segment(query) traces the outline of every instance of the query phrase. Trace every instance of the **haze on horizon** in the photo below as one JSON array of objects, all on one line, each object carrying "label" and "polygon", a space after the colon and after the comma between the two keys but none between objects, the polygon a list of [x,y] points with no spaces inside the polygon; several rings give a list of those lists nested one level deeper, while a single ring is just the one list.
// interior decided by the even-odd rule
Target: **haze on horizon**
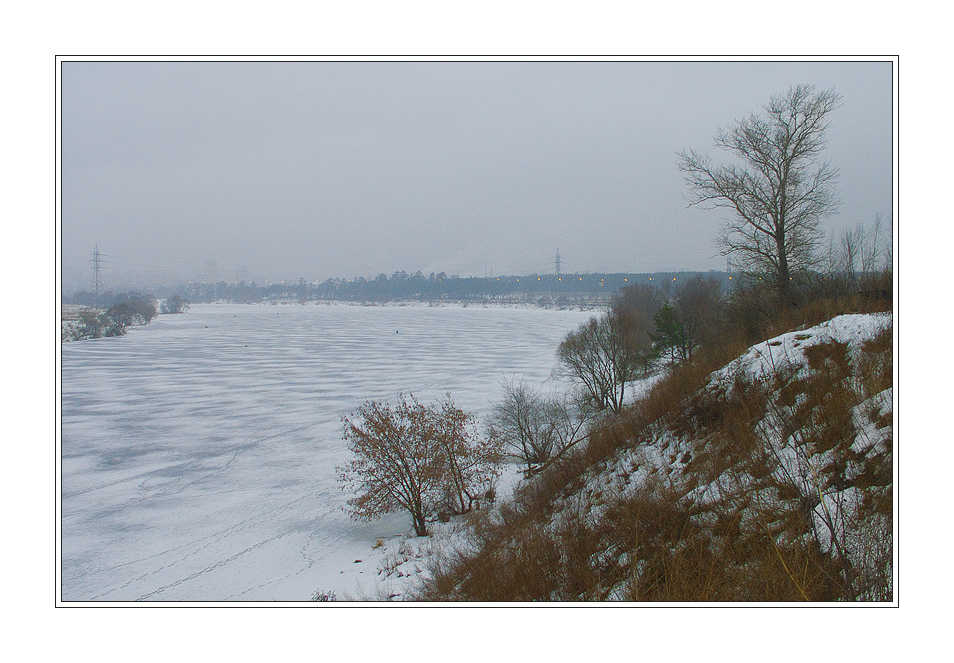
[{"label": "haze on horizon", "polygon": [[89,287],[94,246],[105,256],[104,280],[107,287],[144,287],[198,280],[319,280],[417,271],[479,276],[552,272],[558,248],[564,272],[706,271],[727,266],[713,241],[727,212],[688,208],[675,153],[690,147],[706,151],[717,161],[727,158],[711,148],[715,133],[797,83],[836,88],[844,103],[832,116],[827,157],[839,171],[840,213],[824,224],[831,233],[892,214],[892,62],[157,62],[63,61],[62,65],[62,285],[65,293]]}]

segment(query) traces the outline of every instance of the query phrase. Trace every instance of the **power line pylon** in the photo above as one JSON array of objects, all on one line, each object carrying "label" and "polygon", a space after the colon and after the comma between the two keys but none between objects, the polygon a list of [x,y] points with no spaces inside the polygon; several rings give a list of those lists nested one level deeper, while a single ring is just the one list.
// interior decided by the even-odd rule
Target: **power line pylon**
[{"label": "power line pylon", "polygon": [[102,288],[101,266],[104,262],[102,254],[98,251],[98,243],[95,247],[92,257],[90,261],[93,265],[93,276],[92,283],[94,294],[94,306],[98,308],[100,300],[100,295]]}]

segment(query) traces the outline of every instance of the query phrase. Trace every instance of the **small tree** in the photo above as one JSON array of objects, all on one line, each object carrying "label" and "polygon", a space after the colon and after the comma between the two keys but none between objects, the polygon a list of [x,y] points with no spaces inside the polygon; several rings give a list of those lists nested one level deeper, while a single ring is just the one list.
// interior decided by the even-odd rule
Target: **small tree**
[{"label": "small tree", "polygon": [[493,435],[483,438],[478,434],[476,422],[473,417],[456,407],[449,395],[434,408],[428,411],[446,466],[446,478],[444,484],[444,497],[441,505],[446,513],[453,514],[466,513],[479,504],[480,498],[493,494],[503,454],[502,442]]},{"label": "small tree", "polygon": [[690,346],[683,325],[676,318],[671,305],[666,303],[654,317],[655,333],[651,335],[655,352],[659,354],[668,353],[671,366],[681,360],[689,360]]},{"label": "small tree", "polygon": [[93,339],[102,337],[104,332],[104,326],[105,322],[103,314],[94,309],[85,309],[80,314],[79,324],[76,335],[77,339]]},{"label": "small tree", "polygon": [[869,279],[883,267],[883,257],[885,253],[881,216],[877,215],[873,224],[869,227],[862,223],[858,223],[853,229],[845,229],[841,235],[838,247],[835,251],[837,258],[837,270],[843,273],[854,288],[860,289],[865,281]]},{"label": "small tree", "polygon": [[169,297],[164,300],[160,308],[162,314],[176,314],[185,313],[190,308],[190,304],[178,294]]},{"label": "small tree", "polygon": [[130,292],[121,296],[119,301],[110,307],[103,315],[103,322],[104,336],[119,336],[125,334],[130,326],[147,324],[158,314],[154,299],[150,296],[134,292]]},{"label": "small tree", "polygon": [[881,290],[886,297],[890,289],[884,289],[890,279],[892,257],[891,224],[885,229],[880,215],[876,215],[873,224],[858,223],[855,227],[830,236],[819,275],[813,284],[813,294],[817,296],[842,296],[855,293],[873,293]]},{"label": "small tree", "polygon": [[648,333],[649,325],[642,315],[637,312],[623,314],[612,311],[608,314],[591,320],[566,336],[557,349],[558,366],[557,374],[579,383],[584,393],[597,409],[603,410],[608,408],[618,414],[622,408],[627,384],[643,374],[648,366],[647,358],[651,353],[651,341]]},{"label": "small tree", "polygon": [[526,465],[527,472],[533,471],[534,467],[545,463],[568,446],[579,440],[583,430],[592,417],[590,399],[563,395],[545,396],[524,382],[505,381],[503,385],[504,398],[495,404],[489,428],[491,437],[497,438],[518,458]]},{"label": "small tree", "polygon": [[412,396],[400,396],[397,405],[368,401],[343,421],[344,438],[354,458],[347,466],[338,468],[339,480],[353,489],[358,494],[347,502],[352,517],[359,520],[373,520],[386,513],[404,509],[411,515],[417,536],[427,536],[427,522],[443,511],[457,513],[470,509],[482,489],[492,488],[500,461],[500,448],[496,440],[479,440],[471,417],[454,406],[449,397],[437,407],[427,407]]},{"label": "small tree", "polygon": [[524,382],[507,381],[503,384],[504,398],[495,405],[490,425],[491,435],[499,439],[519,458],[526,464],[528,472],[533,465],[542,463],[549,459],[554,445],[554,432],[548,421],[544,401],[538,392]]},{"label": "small tree", "polygon": [[713,277],[703,277],[701,274],[687,280],[677,289],[672,307],[676,318],[682,326],[682,332],[685,340],[686,358],[691,359],[693,351],[700,345],[715,345],[720,342],[719,335],[725,331],[725,301],[723,296],[721,283]]},{"label": "small tree", "polygon": [[545,406],[550,425],[553,430],[554,442],[553,455],[558,454],[584,437],[588,426],[594,419],[596,415],[592,402],[579,389],[575,389],[570,392],[549,397],[545,402]]}]

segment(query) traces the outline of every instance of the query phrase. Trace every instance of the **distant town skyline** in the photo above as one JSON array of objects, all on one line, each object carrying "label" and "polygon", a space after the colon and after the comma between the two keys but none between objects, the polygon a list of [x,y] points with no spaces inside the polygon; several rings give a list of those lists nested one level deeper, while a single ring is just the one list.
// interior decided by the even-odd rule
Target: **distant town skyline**
[{"label": "distant town skyline", "polygon": [[692,147],[725,161],[711,146],[717,130],[756,111],[774,95],[802,82],[836,90],[845,102],[833,115],[826,158],[839,170],[840,213],[823,225],[831,233],[882,217],[888,223],[892,210],[892,62],[883,60],[814,62],[399,62],[62,62],[62,273],[64,290],[88,288],[93,247],[100,247],[104,285],[147,287],[206,279],[259,281],[368,277],[400,271],[473,276],[552,273],[557,249],[565,272],[723,271],[727,262],[713,242],[727,213],[687,207],[685,183],[675,166],[677,152]]}]

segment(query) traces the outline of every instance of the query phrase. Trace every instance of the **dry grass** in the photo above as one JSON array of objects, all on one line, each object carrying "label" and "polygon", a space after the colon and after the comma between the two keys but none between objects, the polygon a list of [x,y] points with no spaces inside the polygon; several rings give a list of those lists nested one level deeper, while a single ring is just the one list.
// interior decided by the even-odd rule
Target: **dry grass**
[{"label": "dry grass", "polygon": [[[788,601],[891,600],[893,594],[892,417],[878,406],[877,396],[892,386],[892,333],[890,329],[851,354],[843,344],[832,343],[808,347],[809,373],[780,370],[770,379],[756,382],[739,375],[730,390],[704,390],[709,374],[738,356],[747,346],[743,333],[727,337],[723,346],[704,350],[661,380],[646,398],[593,431],[588,441],[549,466],[496,513],[475,518],[466,550],[441,559],[419,598],[431,600],[530,601],[638,600],[643,601]],[[849,301],[815,303],[788,313],[774,324],[800,328],[826,320],[858,302],[872,309],[883,308],[884,300],[853,294]],[[612,478],[605,486],[593,477]]]}]

